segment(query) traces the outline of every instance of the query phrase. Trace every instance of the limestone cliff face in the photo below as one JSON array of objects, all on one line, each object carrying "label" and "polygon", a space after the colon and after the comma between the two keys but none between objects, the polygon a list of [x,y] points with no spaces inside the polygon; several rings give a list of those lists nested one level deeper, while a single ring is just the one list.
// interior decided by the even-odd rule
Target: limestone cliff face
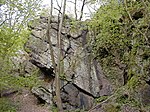
[{"label": "limestone cliff face", "polygon": [[[62,37],[64,45],[64,49],[62,49],[65,55],[64,56],[65,80],[62,80],[62,97],[63,103],[66,103],[63,108],[70,109],[68,110],[73,109],[79,108],[90,109],[93,104],[93,99],[97,97],[106,95],[110,95],[112,91],[112,87],[110,83],[104,75],[102,71],[101,67],[97,61],[93,56],[87,44],[88,39],[90,36],[87,29],[83,25],[79,25],[79,29],[74,32],[72,32],[71,28],[71,24],[69,23],[70,19],[67,19],[64,24],[62,33]],[[29,25],[32,31],[28,41],[25,46],[30,56],[30,62],[35,65],[46,75],[53,79],[55,75],[53,72],[52,61],[50,55],[49,47],[46,35],[47,23],[47,17],[40,17],[40,19],[36,21],[34,21],[32,25]],[[54,52],[56,63],[58,59],[57,37],[58,29],[58,21],[57,17],[53,17],[52,22],[51,39],[53,46]],[[53,89],[49,86],[47,89],[48,89],[50,93]],[[38,89],[38,88],[32,92],[36,94],[38,94],[36,90]],[[47,100],[49,104],[51,101]],[[48,94],[46,93],[42,92],[44,93],[42,94]]]}]

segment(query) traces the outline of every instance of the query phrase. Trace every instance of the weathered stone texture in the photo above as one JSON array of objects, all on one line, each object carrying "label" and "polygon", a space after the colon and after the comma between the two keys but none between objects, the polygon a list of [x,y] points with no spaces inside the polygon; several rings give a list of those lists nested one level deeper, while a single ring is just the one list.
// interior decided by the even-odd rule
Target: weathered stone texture
[{"label": "weathered stone texture", "polygon": [[[66,99],[69,104],[73,106],[74,107],[67,107],[66,105],[67,110],[69,108],[81,107],[86,109],[91,107],[93,103],[93,98],[105,95],[110,95],[112,91],[112,86],[103,74],[101,68],[99,64],[92,56],[92,54],[86,45],[88,37],[88,31],[87,29],[78,31],[73,33],[71,31],[70,23],[66,22],[63,28],[62,34],[61,36],[63,40],[64,46],[63,52],[65,56],[64,57],[64,64],[66,79],[72,83],[68,85],[64,86],[64,90],[67,91],[67,95],[64,91],[63,94],[63,99],[64,101],[66,96],[67,97]],[[35,65],[40,68],[44,67],[48,69],[52,69],[52,62],[50,55],[49,47],[46,35],[47,23],[47,18],[42,16],[39,20],[34,23],[29,27],[32,29],[32,33],[27,43],[26,44],[26,48],[29,49],[30,59],[31,62]],[[56,63],[58,60],[58,54],[57,41],[58,25],[57,18],[53,18],[52,23],[51,36],[50,34],[54,52]],[[79,26],[82,27],[82,25]],[[73,86],[76,85],[76,87]],[[82,91],[79,90],[84,90]]]}]

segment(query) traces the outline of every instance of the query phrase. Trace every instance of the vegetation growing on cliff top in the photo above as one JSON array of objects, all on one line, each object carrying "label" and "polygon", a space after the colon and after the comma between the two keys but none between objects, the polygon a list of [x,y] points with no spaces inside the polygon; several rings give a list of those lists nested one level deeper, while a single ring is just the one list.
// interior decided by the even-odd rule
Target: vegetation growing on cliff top
[{"label": "vegetation growing on cliff top", "polygon": [[[99,60],[104,71],[104,74],[108,77],[115,87],[116,90],[119,86],[120,88],[124,92],[118,93],[116,95],[117,102],[125,104],[129,104],[138,107],[142,106],[139,97],[139,90],[147,81],[150,73],[149,69],[150,65],[150,31],[150,2],[147,0],[138,0],[134,1],[130,0],[131,1],[124,0],[124,2],[118,2],[118,0],[113,0],[100,7],[98,11],[96,12],[94,16],[88,24],[90,29],[93,33],[94,37],[93,41],[89,45],[93,47],[93,53],[95,57]],[[127,98],[118,97],[123,95],[127,92]],[[131,98],[137,98],[136,101]],[[122,88],[126,88],[125,90]]]},{"label": "vegetation growing on cliff top", "polygon": [[89,24],[90,28],[93,32],[95,36],[94,43],[92,44],[93,48],[93,52],[95,55],[95,57],[99,59],[106,75],[108,75],[113,78],[114,75],[115,79],[119,73],[119,71],[123,71],[123,74],[127,76],[127,79],[123,80],[125,85],[134,75],[138,75],[144,77],[148,76],[149,72],[150,50],[149,51],[150,45],[150,36],[149,38],[150,30],[149,32],[150,26],[150,15],[149,17],[150,11],[150,3],[146,0],[147,1],[142,0],[136,1],[128,1],[124,0],[124,3],[120,3],[119,4],[117,0],[116,1],[112,1],[109,3],[99,8],[99,9],[94,16]]}]

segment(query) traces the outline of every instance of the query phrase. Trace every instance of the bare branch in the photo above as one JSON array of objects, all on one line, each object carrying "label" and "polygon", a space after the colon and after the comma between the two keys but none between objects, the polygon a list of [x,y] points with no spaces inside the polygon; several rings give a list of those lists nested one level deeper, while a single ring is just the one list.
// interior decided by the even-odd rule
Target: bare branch
[{"label": "bare branch", "polygon": [[79,19],[81,22],[81,20],[83,16],[83,12],[86,1],[87,0],[83,0],[83,3],[81,9],[81,14]]},{"label": "bare branch", "polygon": [[6,19],[2,22],[1,22],[0,26],[1,26],[8,20],[10,19]]},{"label": "bare branch", "polygon": [[74,4],[76,3],[72,1],[71,1],[67,1]]},{"label": "bare branch", "polygon": [[59,12],[59,14],[62,14],[61,10],[55,7],[53,8]]},{"label": "bare branch", "polygon": [[56,0],[57,5],[61,11],[61,6],[59,4],[58,0]]}]

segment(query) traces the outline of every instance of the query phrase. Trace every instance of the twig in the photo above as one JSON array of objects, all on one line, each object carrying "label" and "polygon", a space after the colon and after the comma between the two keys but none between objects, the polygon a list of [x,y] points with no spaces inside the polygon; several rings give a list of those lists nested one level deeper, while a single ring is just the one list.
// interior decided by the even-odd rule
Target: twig
[{"label": "twig", "polygon": [[112,95],[105,100],[103,101],[99,104],[95,106],[91,109],[87,112],[90,112],[101,105],[102,104],[106,102],[114,96],[114,94]]},{"label": "twig", "polygon": [[93,110],[102,104],[106,102],[115,96],[117,93],[121,88],[119,88],[114,92],[115,93],[110,96],[105,100],[101,102],[97,105],[90,109],[88,112],[92,112],[92,110]]}]

